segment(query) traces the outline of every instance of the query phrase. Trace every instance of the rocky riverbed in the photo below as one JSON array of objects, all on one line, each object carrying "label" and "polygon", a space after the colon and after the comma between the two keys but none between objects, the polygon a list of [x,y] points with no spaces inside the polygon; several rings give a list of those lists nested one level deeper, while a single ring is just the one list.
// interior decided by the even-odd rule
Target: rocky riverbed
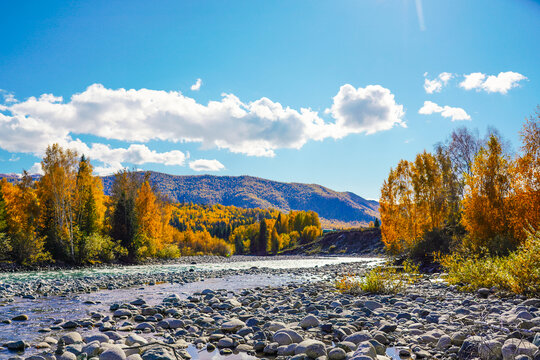
[{"label": "rocky riverbed", "polygon": [[[301,269],[268,269],[256,268],[236,270],[234,286],[208,287],[189,293],[164,293],[160,296],[153,296],[124,293],[122,299],[96,304],[83,316],[70,320],[55,318],[35,333],[35,340],[23,341],[15,338],[4,345],[16,352],[1,352],[4,358],[73,360],[78,359],[124,360],[154,360],[199,359],[203,360],[272,358],[302,360],[315,359],[346,360],[419,359],[423,358],[452,359],[540,359],[540,300],[515,296],[502,298],[487,288],[473,294],[462,293],[444,283],[438,275],[428,275],[401,294],[393,295],[366,294],[355,296],[336,292],[333,283],[337,274],[356,270],[362,263],[344,263]],[[288,280],[279,285],[260,286],[252,283],[243,288],[242,276],[264,279],[287,272],[306,276]],[[206,273],[193,271],[183,276],[214,277],[226,276],[222,272]],[[15,325],[26,322],[23,315]]]}]

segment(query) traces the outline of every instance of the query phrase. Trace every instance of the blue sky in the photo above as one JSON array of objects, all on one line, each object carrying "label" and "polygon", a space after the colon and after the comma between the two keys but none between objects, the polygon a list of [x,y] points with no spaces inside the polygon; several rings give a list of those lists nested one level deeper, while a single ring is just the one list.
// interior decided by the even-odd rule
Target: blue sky
[{"label": "blue sky", "polygon": [[108,173],[124,166],[180,174],[252,175],[280,181],[318,183],[340,191],[352,191],[367,198],[377,199],[382,181],[401,158],[409,158],[447,137],[454,127],[466,126],[484,131],[494,125],[518,150],[520,127],[540,102],[540,3],[533,1],[438,1],[434,0],[382,1],[107,1],[49,1],[9,2],[0,14],[0,30],[4,35],[0,52],[0,173],[20,173],[22,169],[40,170],[37,164],[47,144],[55,141],[90,155],[98,173]]}]

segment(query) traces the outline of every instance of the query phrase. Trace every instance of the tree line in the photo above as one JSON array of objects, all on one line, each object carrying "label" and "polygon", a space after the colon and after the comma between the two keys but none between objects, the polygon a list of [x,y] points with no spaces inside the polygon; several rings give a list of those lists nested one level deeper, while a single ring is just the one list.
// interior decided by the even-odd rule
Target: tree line
[{"label": "tree line", "polygon": [[153,187],[147,174],[122,170],[115,174],[110,196],[105,196],[101,179],[93,174],[93,168],[88,158],[55,144],[48,147],[42,160],[43,175],[35,182],[25,170],[17,183],[8,182],[5,178],[0,181],[0,260],[28,265],[37,263],[56,262],[83,264],[119,260],[133,262],[149,258],[172,258],[184,255],[203,254],[230,255],[234,253],[263,255],[272,254],[297,243],[311,241],[321,234],[321,225],[317,214],[313,212],[293,211],[287,214],[275,210],[247,209],[218,205],[211,206],[188,204],[173,204]]},{"label": "tree line", "polygon": [[433,152],[425,151],[417,155],[414,161],[402,160],[391,170],[381,189],[380,205],[382,240],[390,252],[424,256],[436,251],[444,253],[459,249],[477,253],[488,253],[494,255],[506,255],[524,242],[529,231],[540,228],[540,111],[525,121],[520,132],[521,146],[519,153],[512,154],[508,145],[496,130],[491,129],[485,138],[480,138],[477,133],[466,128],[455,129],[444,143],[437,144]]}]

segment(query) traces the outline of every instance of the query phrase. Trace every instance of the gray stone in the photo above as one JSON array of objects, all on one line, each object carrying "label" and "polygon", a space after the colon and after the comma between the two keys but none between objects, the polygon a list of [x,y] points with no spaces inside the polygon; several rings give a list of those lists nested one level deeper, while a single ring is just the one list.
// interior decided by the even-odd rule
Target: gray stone
[{"label": "gray stone", "polygon": [[483,360],[496,360],[502,358],[502,345],[499,341],[493,340],[486,340],[479,343],[478,348],[478,353],[479,357]]},{"label": "gray stone", "polygon": [[343,341],[351,342],[357,345],[362,342],[372,339],[372,336],[368,333],[364,331],[360,331],[362,332],[356,332],[346,337]]},{"label": "gray stone", "polygon": [[436,348],[440,350],[445,350],[451,347],[452,343],[451,337],[447,335],[444,335],[440,337],[437,343]]},{"label": "gray stone", "polygon": [[370,343],[366,341],[359,344],[352,357],[355,358],[363,356],[366,356],[372,359],[374,359],[377,357],[377,353],[375,347]]},{"label": "gray stone", "polygon": [[225,332],[235,332],[247,325],[242,321],[238,319],[232,319],[232,320],[225,322],[221,325],[221,330]]},{"label": "gray stone", "polygon": [[503,346],[501,350],[502,354],[504,360],[513,360],[516,355],[526,355],[531,357],[538,351],[538,347],[534,345],[528,341],[523,339],[518,339],[512,338],[505,341]]},{"label": "gray stone", "polygon": [[80,334],[76,332],[69,332],[61,337],[61,338],[67,346],[68,345],[82,342],[83,340]]},{"label": "gray stone", "polygon": [[125,352],[121,349],[117,347],[112,347],[102,352],[99,357],[99,360],[125,360],[126,356]]},{"label": "gray stone", "polygon": [[364,303],[364,307],[365,307],[372,311],[383,307],[383,305],[378,302],[369,300]]},{"label": "gray stone", "polygon": [[222,337],[218,342],[217,347],[220,348],[233,348],[234,346],[234,340],[228,337]]},{"label": "gray stone", "polygon": [[320,341],[315,340],[311,340],[307,345],[306,347],[305,354],[314,359],[318,358],[322,356],[326,356],[326,349],[324,344]]},{"label": "gray stone", "polygon": [[317,317],[316,317],[313,315],[309,315],[300,321],[299,326],[300,326],[305,329],[307,329],[319,326],[320,322]]},{"label": "gray stone", "polygon": [[273,341],[278,343],[280,346],[283,345],[288,345],[292,343],[293,343],[293,341],[289,335],[287,333],[283,332],[276,332],[273,336]]},{"label": "gray stone", "polygon": [[346,353],[344,349],[337,347],[335,347],[328,352],[328,358],[331,360],[342,360],[346,358]]},{"label": "gray stone", "polygon": [[22,341],[18,340],[20,341],[15,341],[6,343],[5,346],[6,347],[10,350],[15,351],[21,351],[29,347],[29,346],[26,342]]},{"label": "gray stone", "polygon": [[176,360],[176,357],[175,357],[173,352],[168,349],[161,347],[157,347],[155,348],[151,348],[145,351],[142,355],[142,359],[145,360]]}]

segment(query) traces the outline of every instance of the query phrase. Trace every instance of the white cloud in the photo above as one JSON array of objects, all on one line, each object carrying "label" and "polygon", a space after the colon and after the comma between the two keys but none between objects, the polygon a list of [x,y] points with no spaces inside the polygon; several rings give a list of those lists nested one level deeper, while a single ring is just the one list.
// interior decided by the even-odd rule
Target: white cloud
[{"label": "white cloud", "polygon": [[[426,93],[431,94],[435,92],[440,92],[444,86],[446,86],[448,82],[453,76],[453,73],[443,72],[438,75],[438,77],[432,80],[425,78],[424,84],[424,88],[426,92]],[[428,76],[425,72],[424,77]]]},{"label": "white cloud", "polygon": [[193,91],[197,91],[200,90],[202,84],[202,80],[199,78],[198,78],[195,83],[195,84],[192,85],[190,89]]},{"label": "white cloud", "polygon": [[37,162],[33,164],[33,165],[28,171],[29,174],[34,175],[34,174],[43,175],[43,173],[42,166],[40,162]]},{"label": "white cloud", "polygon": [[138,164],[148,162],[157,162],[169,165],[179,165],[184,163],[186,157],[179,151],[156,153],[142,145],[132,145],[127,149],[110,149],[107,145],[94,144],[90,147],[78,140],[73,140],[72,134],[86,134],[119,141],[143,143],[153,140],[176,143],[185,141],[201,143],[203,148],[218,148],[253,156],[275,156],[275,149],[288,148],[300,149],[308,140],[321,140],[327,138],[340,138],[353,133],[372,133],[389,129],[396,125],[405,126],[403,106],[397,104],[391,91],[377,84],[357,89],[348,84],[341,87],[331,108],[327,110],[335,119],[334,123],[323,120],[316,111],[306,108],[296,110],[264,97],[251,102],[243,102],[233,94],[223,94],[220,101],[210,101],[206,106],[178,92],[143,89],[108,89],[99,84],[93,84],[81,93],[75,94],[67,101],[50,94],[29,98],[21,102],[3,105],[0,114],[0,147],[8,151],[30,153],[42,155],[47,145],[56,142],[63,146],[74,146],[91,157],[107,164],[128,161]]},{"label": "white cloud", "polygon": [[520,81],[527,79],[524,75],[516,72],[509,71],[507,72],[500,72],[497,76],[493,75],[486,76],[488,75],[478,72],[472,73],[464,76],[465,78],[459,85],[466,90],[476,89],[478,91],[483,90],[489,93],[498,92],[505,95],[509,90],[518,86]]},{"label": "white cloud", "polygon": [[222,163],[217,160],[213,159],[214,160],[203,159],[200,159],[189,162],[189,166],[190,168],[195,171],[219,171],[225,169],[225,167]]},{"label": "white cloud", "polygon": [[364,132],[368,134],[390,129],[396,125],[407,127],[403,119],[404,113],[403,106],[396,103],[393,94],[387,89],[379,85],[370,85],[365,88],[361,88],[355,89],[352,85],[346,84],[341,87],[337,95],[333,98],[334,102],[331,108],[325,111],[331,114],[336,120],[334,128],[334,136],[339,137],[352,133],[360,133]]},{"label": "white cloud", "polygon": [[425,101],[423,107],[419,109],[418,113],[420,114],[429,115],[435,113],[440,113],[443,117],[447,118],[451,118],[451,121],[471,120],[471,118],[464,109],[458,107],[454,107],[446,106],[442,107],[433,102],[429,101]]}]

